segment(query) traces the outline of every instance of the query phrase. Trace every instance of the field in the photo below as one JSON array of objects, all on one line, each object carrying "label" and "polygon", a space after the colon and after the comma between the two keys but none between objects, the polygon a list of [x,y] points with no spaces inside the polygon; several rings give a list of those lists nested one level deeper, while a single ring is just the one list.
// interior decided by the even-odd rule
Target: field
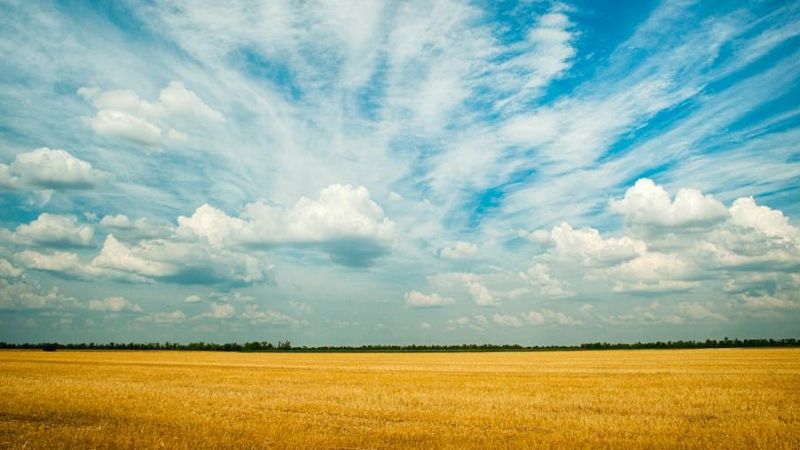
[{"label": "field", "polygon": [[800,349],[710,349],[527,353],[333,354],[173,352],[82,352],[0,351],[0,448],[421,448],[721,448],[762,449],[800,448]]}]

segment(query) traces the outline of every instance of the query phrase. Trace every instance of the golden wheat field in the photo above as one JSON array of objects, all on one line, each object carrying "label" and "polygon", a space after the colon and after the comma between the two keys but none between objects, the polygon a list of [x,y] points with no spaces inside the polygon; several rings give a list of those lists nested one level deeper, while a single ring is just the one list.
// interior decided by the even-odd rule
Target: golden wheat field
[{"label": "golden wheat field", "polygon": [[419,448],[721,448],[762,449],[800,448],[800,349],[715,349],[709,350],[603,351],[520,353],[483,353],[309,354],[181,352],[76,352],[0,351],[0,448]]}]

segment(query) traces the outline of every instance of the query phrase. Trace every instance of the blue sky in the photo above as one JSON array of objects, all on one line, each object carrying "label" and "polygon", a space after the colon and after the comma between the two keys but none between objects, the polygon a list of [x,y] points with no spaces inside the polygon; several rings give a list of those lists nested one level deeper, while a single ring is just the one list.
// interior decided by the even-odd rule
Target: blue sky
[{"label": "blue sky", "polygon": [[800,311],[800,2],[263,2],[4,2],[0,2],[0,309],[0,341],[197,341],[290,340],[299,344],[507,342],[537,344],[674,339],[797,336]]}]

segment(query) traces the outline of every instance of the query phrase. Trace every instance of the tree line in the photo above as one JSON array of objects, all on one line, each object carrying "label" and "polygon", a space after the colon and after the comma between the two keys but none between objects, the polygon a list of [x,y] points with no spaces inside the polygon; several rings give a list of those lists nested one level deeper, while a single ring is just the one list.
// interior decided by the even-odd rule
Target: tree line
[{"label": "tree line", "polygon": [[800,340],[794,338],[776,339],[731,339],[727,338],[720,340],[688,340],[624,343],[611,343],[605,342],[585,343],[578,345],[540,345],[525,346],[514,344],[497,345],[491,344],[437,345],[382,345],[293,347],[290,341],[278,341],[276,345],[266,341],[257,341],[241,343],[208,343],[204,342],[182,343],[171,342],[131,343],[62,343],[54,342],[32,343],[12,343],[0,342],[0,349],[38,349],[48,351],[54,351],[59,349],[74,350],[156,350],[201,351],[254,352],[296,352],[300,353],[327,352],[487,352],[510,351],[570,351],[593,350],[646,349],[688,349],[711,348],[788,347],[800,347]]}]

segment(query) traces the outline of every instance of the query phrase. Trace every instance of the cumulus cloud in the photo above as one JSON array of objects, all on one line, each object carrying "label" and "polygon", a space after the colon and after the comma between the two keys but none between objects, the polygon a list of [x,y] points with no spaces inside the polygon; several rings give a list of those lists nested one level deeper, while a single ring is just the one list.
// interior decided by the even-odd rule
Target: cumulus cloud
[{"label": "cumulus cloud", "polygon": [[203,243],[173,241],[162,239],[144,240],[135,245],[127,244],[108,234],[98,254],[89,261],[83,260],[78,254],[60,251],[45,253],[30,250],[22,251],[14,256],[22,266],[32,269],[57,273],[83,279],[105,278],[136,282],[170,282],[182,284],[223,284],[234,286],[258,283],[274,283],[272,265],[266,263],[258,257],[245,253],[222,249],[214,249]]},{"label": "cumulus cloud", "polygon": [[448,259],[459,260],[472,258],[477,254],[478,248],[476,244],[462,241],[458,241],[451,246],[442,248],[439,253],[441,257]]},{"label": "cumulus cloud", "polygon": [[494,306],[500,303],[499,302],[486,286],[475,280],[469,280],[471,281],[466,281],[469,292],[472,297],[475,304],[481,306]]},{"label": "cumulus cloud", "polygon": [[405,293],[405,305],[416,308],[423,308],[438,307],[453,304],[454,300],[450,298],[443,297],[435,293],[428,294],[424,294],[415,290]]},{"label": "cumulus cloud", "polygon": [[167,237],[171,234],[172,230],[168,224],[151,220],[143,217],[134,220],[123,214],[107,215],[100,220],[99,225],[105,229],[129,236],[143,238]]},{"label": "cumulus cloud", "polygon": [[448,320],[447,324],[449,329],[464,328],[471,328],[478,331],[485,331],[489,324],[489,320],[483,315],[473,315],[471,316],[463,316],[453,319]]},{"label": "cumulus cloud", "polygon": [[0,258],[0,278],[14,278],[22,275],[23,271],[15,266],[10,262],[6,259]]},{"label": "cumulus cloud", "polygon": [[58,287],[54,286],[48,289],[43,289],[36,282],[22,278],[12,279],[0,278],[0,310],[27,310],[31,309],[40,310],[56,310],[71,309],[79,307],[76,299],[61,293]]},{"label": "cumulus cloud", "polygon": [[681,322],[685,319],[698,320],[702,320],[709,319],[715,321],[727,321],[727,318],[718,313],[712,311],[707,307],[696,302],[682,302],[676,306],[676,316],[681,318],[677,321]]},{"label": "cumulus cloud", "polygon": [[709,195],[705,195],[696,189],[684,188],[679,190],[673,200],[664,188],[655,184],[651,179],[643,178],[637,181],[634,186],[628,189],[622,199],[610,201],[611,210],[623,216],[626,224],[633,226],[682,227],[703,226],[726,219],[729,215],[728,211],[723,204]]},{"label": "cumulus cloud", "polygon": [[580,320],[575,319],[571,316],[565,313],[548,309],[545,309],[541,311],[530,311],[522,314],[522,317],[529,323],[535,325],[553,324],[563,326],[575,325],[582,324]]},{"label": "cumulus cloud", "polygon": [[493,321],[494,323],[502,326],[511,327],[517,328],[523,326],[523,322],[520,318],[513,316],[496,313],[493,316]]},{"label": "cumulus cloud", "polygon": [[[523,279],[543,290],[558,293],[560,285],[551,282],[550,271],[554,269],[582,288],[576,295],[614,293],[647,294],[687,293],[716,286],[721,291],[726,280],[742,279],[744,273],[763,273],[771,283],[780,278],[783,284],[791,283],[778,274],[800,270],[800,233],[780,211],[759,205],[750,197],[736,199],[729,209],[713,198],[691,189],[681,189],[673,202],[663,187],[644,179],[626,192],[625,199],[610,203],[610,208],[624,215],[626,224],[621,236],[605,237],[597,230],[588,227],[576,229],[566,223],[555,226],[549,232],[541,231],[520,234],[544,246],[543,252],[535,257],[533,267],[520,275]],[[642,227],[656,227],[659,232],[641,234]]]},{"label": "cumulus cloud", "polygon": [[653,252],[649,252],[633,260],[625,262],[615,267],[609,268],[602,272],[606,276],[615,281],[614,292],[671,292],[688,290],[698,285],[699,283],[685,280],[694,276],[698,269],[676,254],[668,254]]},{"label": "cumulus cloud", "polygon": [[98,112],[87,119],[88,124],[99,135],[121,138],[137,143],[154,146],[167,142],[180,142],[187,139],[186,133],[173,128],[170,124],[192,120],[198,123],[220,123],[225,121],[223,115],[209,106],[193,92],[186,88],[182,83],[174,81],[160,91],[158,99],[154,102],[141,99],[136,92],[129,90],[114,90],[102,92],[97,88],[83,87],[78,90],[78,95],[91,102]]},{"label": "cumulus cloud", "polygon": [[574,229],[567,223],[562,223],[551,230],[549,234],[550,240],[554,246],[554,253],[559,259],[577,262],[586,266],[597,266],[602,267],[617,264],[634,258],[642,254],[648,249],[645,242],[625,236],[618,238],[602,238],[598,230],[587,227],[579,229]]},{"label": "cumulus cloud", "polygon": [[522,278],[535,288],[538,295],[544,297],[555,298],[568,297],[574,294],[563,287],[562,282],[556,279],[551,276],[549,267],[540,263],[534,263],[528,270],[520,274]]},{"label": "cumulus cloud", "polygon": [[755,230],[767,236],[775,238],[781,238],[789,240],[800,238],[800,232],[797,227],[791,225],[788,219],[781,211],[775,210],[765,206],[757,205],[752,196],[736,199],[729,209],[732,224],[739,227]]},{"label": "cumulus cloud", "polygon": [[299,320],[281,312],[270,310],[260,310],[258,305],[246,305],[245,311],[239,316],[242,319],[247,320],[254,324],[284,325],[299,326],[309,324],[304,320]]},{"label": "cumulus cloud", "polygon": [[35,244],[58,247],[74,247],[89,246],[93,244],[94,234],[94,229],[91,225],[80,224],[75,216],[69,215],[57,215],[46,213],[41,213],[38,218],[28,224],[22,224],[18,226],[12,236],[15,243]]},{"label": "cumulus cloud", "polygon": [[171,264],[146,258],[142,254],[147,252],[152,247],[148,247],[132,249],[115,238],[113,234],[108,234],[100,252],[92,261],[91,266],[132,273],[146,277],[164,277],[178,273],[178,268]]},{"label": "cumulus cloud", "polygon": [[42,147],[26,153],[17,154],[14,161],[7,165],[0,163],[0,188],[13,189],[48,190],[87,189],[92,188],[109,181],[111,177],[108,173],[94,169],[91,163],[78,159],[65,150]]},{"label": "cumulus cloud", "polygon": [[185,297],[184,302],[189,303],[197,303],[201,301],[202,299],[201,297],[195,294],[192,294]]},{"label": "cumulus cloud", "polygon": [[212,303],[210,306],[210,310],[207,316],[217,319],[226,319],[230,318],[234,316],[236,312],[235,306],[225,303]]},{"label": "cumulus cloud", "polygon": [[102,299],[91,299],[88,305],[89,310],[103,312],[119,312],[123,311],[140,312],[142,311],[141,307],[137,304],[129,301],[123,297],[117,296],[109,297]]},{"label": "cumulus cloud", "polygon": [[137,322],[152,323],[159,325],[172,325],[181,323],[185,321],[187,317],[183,312],[179,310],[168,312],[158,312],[139,317],[136,320]]},{"label": "cumulus cloud", "polygon": [[452,273],[444,273],[429,277],[429,281],[434,285],[438,286],[445,289],[456,290],[467,293],[472,299],[475,304],[481,306],[494,306],[499,304],[499,300],[486,285],[487,282],[491,277],[473,273],[457,272]]},{"label": "cumulus cloud", "polygon": [[101,251],[91,262],[92,267],[103,268],[132,274],[148,278],[154,278],[184,284],[202,284],[225,283],[236,285],[262,282],[273,283],[272,266],[253,255],[226,249],[215,249],[200,243],[174,241],[162,239],[145,240],[134,246],[129,246],[119,241],[112,235],[108,235]]},{"label": "cumulus cloud", "polygon": [[393,243],[394,223],[384,216],[382,208],[372,200],[367,188],[348,185],[332,185],[321,190],[318,199],[314,200],[303,197],[290,208],[279,208],[260,202],[248,204],[240,217],[233,217],[209,205],[200,206],[191,217],[178,217],[177,235],[203,239],[213,246],[222,246],[227,244],[263,247],[289,246],[318,248],[329,255],[334,262],[348,266],[360,267],[370,265],[375,259],[388,253]]}]

